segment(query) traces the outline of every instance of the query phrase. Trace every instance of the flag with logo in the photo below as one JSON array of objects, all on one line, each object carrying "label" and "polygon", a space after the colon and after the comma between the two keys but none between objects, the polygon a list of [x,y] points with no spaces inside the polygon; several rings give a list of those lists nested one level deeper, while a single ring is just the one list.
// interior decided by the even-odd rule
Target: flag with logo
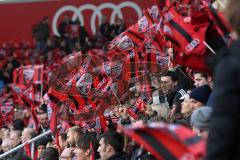
[{"label": "flag with logo", "polygon": [[13,73],[13,82],[17,84],[24,84],[24,85],[33,83],[38,82],[43,82],[44,69],[44,65],[30,65],[26,66],[22,66],[18,68],[15,69]]}]

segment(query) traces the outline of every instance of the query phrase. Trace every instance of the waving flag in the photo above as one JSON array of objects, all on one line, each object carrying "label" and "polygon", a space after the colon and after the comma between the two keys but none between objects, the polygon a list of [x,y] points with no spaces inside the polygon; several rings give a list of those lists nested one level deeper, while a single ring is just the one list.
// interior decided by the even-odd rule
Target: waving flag
[{"label": "waving flag", "polygon": [[205,52],[206,48],[203,42],[205,38],[205,33],[199,32],[198,33],[194,31],[192,25],[188,24],[184,22],[183,17],[176,12],[172,6],[164,16],[164,25],[162,31],[163,33],[166,37],[168,39],[175,45],[181,49],[180,52],[183,52],[187,54],[187,55],[192,54],[203,55]]},{"label": "waving flag", "polygon": [[13,82],[19,84],[30,84],[36,82],[43,82],[44,68],[44,66],[42,65],[29,65],[27,66],[22,66],[18,68],[15,69],[13,73]]},{"label": "waving flag", "polygon": [[177,125],[167,124],[159,122],[160,123],[151,123],[147,125],[141,124],[137,124],[134,126],[130,126],[123,129],[124,133],[132,138],[138,143],[142,145],[148,151],[158,159],[161,160],[167,159],[170,160],[176,160],[183,159],[196,160],[204,157],[205,153],[205,141],[198,136],[189,129],[183,126]]}]

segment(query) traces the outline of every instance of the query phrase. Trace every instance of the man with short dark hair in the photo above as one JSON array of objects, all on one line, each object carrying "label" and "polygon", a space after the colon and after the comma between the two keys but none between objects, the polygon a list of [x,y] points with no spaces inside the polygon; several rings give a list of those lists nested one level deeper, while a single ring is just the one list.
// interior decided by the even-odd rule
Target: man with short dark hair
[{"label": "man with short dark hair", "polygon": [[93,156],[94,156],[94,159],[97,159],[96,154],[95,154],[97,150],[98,146],[97,137],[96,139],[96,134],[92,132],[91,132],[84,134],[81,138],[77,139],[76,143],[76,147],[74,151],[75,154],[77,158],[77,160],[90,160],[90,157]]},{"label": "man with short dark hair", "polygon": [[213,88],[213,80],[211,76],[210,76],[206,73],[199,72],[195,72],[194,75],[194,85],[195,87],[199,87],[205,85],[209,85],[210,88]]},{"label": "man with short dark hair", "polygon": [[124,145],[124,139],[122,135],[116,132],[106,132],[108,133],[104,133],[100,140],[99,145],[98,151],[100,155],[101,159],[102,160],[125,160],[130,159],[127,154],[126,155],[123,151]]},{"label": "man with short dark hair", "polygon": [[50,128],[50,124],[47,113],[43,113],[39,115],[40,126],[39,130],[39,134],[42,133],[43,133],[49,130]]},{"label": "man with short dark hair", "polygon": [[59,154],[57,150],[58,149],[56,149],[52,147],[49,147],[45,149],[42,153],[39,159],[42,160],[59,160]]},{"label": "man with short dark hair", "polygon": [[167,99],[168,104],[169,102],[169,107],[172,108],[172,105],[177,101],[183,96],[187,93],[186,92],[185,90],[178,87],[178,82],[179,78],[177,74],[178,73],[176,73],[172,71],[169,71],[161,75],[160,80],[161,91],[163,92],[163,95],[159,97],[160,99],[160,103],[161,103],[165,100],[163,99]]}]

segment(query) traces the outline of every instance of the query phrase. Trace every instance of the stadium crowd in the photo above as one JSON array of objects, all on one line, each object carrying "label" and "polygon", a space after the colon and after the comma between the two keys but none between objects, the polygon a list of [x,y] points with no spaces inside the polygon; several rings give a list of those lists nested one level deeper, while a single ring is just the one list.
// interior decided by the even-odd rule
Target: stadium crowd
[{"label": "stadium crowd", "polygon": [[[31,147],[27,142],[37,136],[50,130],[51,118],[49,114],[48,101],[44,95],[48,92],[49,87],[47,75],[63,64],[62,63],[63,59],[72,53],[76,53],[80,51],[84,54],[88,54],[88,50],[92,50],[103,59],[106,59],[105,43],[112,40],[126,30],[126,28],[122,19],[117,19],[116,24],[109,24],[105,16],[103,16],[94,36],[90,36],[79,21],[72,22],[66,13],[63,20],[59,25],[58,29],[61,37],[52,36],[50,32],[49,21],[49,17],[44,17],[42,21],[33,27],[33,35],[34,43],[26,42],[16,43],[10,42],[2,44],[0,50],[0,92],[1,114],[0,147],[0,155],[22,144],[26,144],[23,148],[3,159],[20,160],[36,159],[43,160],[91,160],[95,159],[108,160],[146,160],[157,159],[147,149],[125,134],[124,127],[130,125],[141,125],[154,122],[162,122],[174,124],[179,124],[191,129],[201,138],[202,142],[206,142],[208,138],[210,126],[210,119],[213,112],[215,113],[213,126],[211,126],[212,131],[216,131],[220,127],[216,125],[216,121],[220,114],[216,116],[217,111],[213,111],[215,106],[217,100],[221,101],[222,95],[216,94],[220,91],[219,86],[223,84],[221,76],[216,71],[216,82],[212,79],[214,74],[197,71],[181,66],[165,69],[161,72],[150,75],[151,95],[147,95],[144,89],[138,81],[129,87],[131,98],[128,103],[122,104],[121,102],[112,109],[107,109],[104,113],[104,123],[100,120],[100,129],[95,122],[77,126],[70,121],[60,121],[60,128],[58,134],[49,134],[36,141],[34,155],[31,159]],[[42,84],[35,84],[34,97],[37,105],[34,109],[28,107],[25,101],[18,97],[19,92],[14,89],[14,70],[19,67],[29,65],[40,65],[44,63],[44,80]],[[217,134],[210,134],[208,159],[222,159],[214,155],[213,145],[210,142],[217,138]],[[172,51],[166,46],[165,54],[170,55]],[[179,148],[167,149],[174,154]],[[136,106],[134,111],[128,110],[130,105]],[[236,19],[230,19],[230,21],[235,28],[234,23],[240,23],[233,21]],[[201,158],[205,159],[206,153],[202,153]],[[140,96],[142,101],[136,103]],[[27,90],[26,88],[17,86],[21,89]],[[232,3],[235,2],[239,4],[237,1],[231,0]],[[25,93],[30,94],[31,91]]]}]

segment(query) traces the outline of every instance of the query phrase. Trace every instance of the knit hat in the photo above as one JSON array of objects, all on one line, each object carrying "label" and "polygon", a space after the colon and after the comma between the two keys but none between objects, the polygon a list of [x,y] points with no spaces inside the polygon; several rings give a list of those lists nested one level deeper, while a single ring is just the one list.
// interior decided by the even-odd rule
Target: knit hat
[{"label": "knit hat", "polygon": [[212,107],[206,106],[202,106],[204,107],[201,107],[194,111],[191,116],[191,125],[196,128],[202,130],[208,130],[210,122],[210,118],[212,111]]},{"label": "knit hat", "polygon": [[206,104],[210,95],[212,90],[211,89],[208,85],[203,85],[205,86],[199,86],[201,87],[194,88],[190,94],[190,98],[193,99],[194,99],[204,104]]}]

